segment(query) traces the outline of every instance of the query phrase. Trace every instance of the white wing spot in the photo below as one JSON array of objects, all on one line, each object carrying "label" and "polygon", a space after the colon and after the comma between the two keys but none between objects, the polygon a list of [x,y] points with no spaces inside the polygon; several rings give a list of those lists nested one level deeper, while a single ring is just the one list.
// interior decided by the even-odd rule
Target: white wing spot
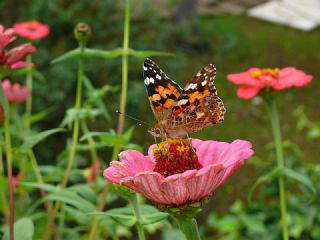
[{"label": "white wing spot", "polygon": [[207,84],[207,80],[206,80],[200,83],[202,84],[200,85],[205,86]]},{"label": "white wing spot", "polygon": [[161,80],[161,77],[158,73],[156,76],[157,79]]},{"label": "white wing spot", "polygon": [[148,68],[144,66],[143,69],[146,71]]},{"label": "white wing spot", "polygon": [[149,85],[149,78],[147,77],[144,81],[145,85]]},{"label": "white wing spot", "polygon": [[155,82],[153,78],[151,77],[150,76],[149,81],[150,83],[154,83]]}]

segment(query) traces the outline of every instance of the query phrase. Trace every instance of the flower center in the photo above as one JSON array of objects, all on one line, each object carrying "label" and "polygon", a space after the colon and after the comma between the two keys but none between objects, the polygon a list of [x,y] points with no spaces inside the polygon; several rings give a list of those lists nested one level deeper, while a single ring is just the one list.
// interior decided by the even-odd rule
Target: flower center
[{"label": "flower center", "polygon": [[270,68],[265,68],[263,69],[256,70],[252,72],[251,71],[251,76],[257,79],[261,79],[262,78],[264,80],[269,80],[273,79],[278,78],[278,77],[280,70],[279,68],[272,69]]},{"label": "flower center", "polygon": [[170,139],[160,143],[155,146],[153,150],[153,156],[155,157],[156,163],[154,171],[159,173],[165,177],[176,174],[182,173],[188,170],[196,169],[197,170],[203,166],[199,163],[195,148],[191,144],[191,139]]},{"label": "flower center", "polygon": [[28,24],[27,27],[28,31],[33,32],[37,30],[38,26],[35,22],[32,22]]}]

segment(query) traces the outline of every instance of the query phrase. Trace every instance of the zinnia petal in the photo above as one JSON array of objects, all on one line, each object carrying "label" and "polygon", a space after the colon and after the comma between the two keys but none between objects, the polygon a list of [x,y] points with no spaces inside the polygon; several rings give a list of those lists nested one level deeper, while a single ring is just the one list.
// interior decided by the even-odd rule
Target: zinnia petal
[{"label": "zinnia petal", "polygon": [[258,68],[250,68],[248,71],[239,73],[229,74],[227,76],[228,80],[233,83],[238,85],[242,85],[254,87],[261,87],[261,83],[251,75],[253,73],[261,70]]},{"label": "zinnia petal", "polygon": [[313,78],[313,76],[307,74],[303,71],[297,69],[293,67],[288,67],[281,69],[281,70],[279,74],[279,80],[275,82],[272,86],[273,89],[277,90],[281,90],[286,88],[295,87],[301,87],[309,83]]},{"label": "zinnia petal", "polygon": [[237,92],[237,96],[240,98],[245,99],[249,99],[253,98],[258,95],[261,90],[260,88],[248,87],[242,87],[238,88]]},{"label": "zinnia petal", "polygon": [[[190,203],[199,201],[208,196],[218,187],[238,168],[253,154],[252,146],[250,142],[241,140],[237,140],[231,143],[211,141],[204,141],[196,139],[192,139],[192,145],[196,150],[196,154],[202,167],[198,169],[187,170],[182,173],[175,174],[165,177],[158,172],[155,172],[155,159],[151,157],[153,153],[154,144],[149,149],[149,156],[145,156],[138,152],[131,150],[125,151],[120,154],[120,161],[112,161],[109,168],[105,169],[104,176],[110,181],[116,183],[125,185],[134,191],[142,194],[156,204],[181,206]],[[164,145],[170,144],[170,141],[164,143]],[[159,144],[157,147],[164,146]]]}]

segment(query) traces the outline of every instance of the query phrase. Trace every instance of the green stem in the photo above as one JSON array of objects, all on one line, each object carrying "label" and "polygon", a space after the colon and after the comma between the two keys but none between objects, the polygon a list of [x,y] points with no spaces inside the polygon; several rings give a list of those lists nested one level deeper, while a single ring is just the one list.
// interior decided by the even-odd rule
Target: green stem
[{"label": "green stem", "polygon": [[[2,209],[4,213],[5,218],[5,222],[8,223],[9,223],[9,219],[8,202],[6,196],[5,191],[0,191],[1,195]],[[1,142],[0,151],[0,175],[3,177],[5,177],[4,172],[3,155],[2,148],[3,150],[3,144],[5,144]]]},{"label": "green stem", "polygon": [[10,123],[10,111],[8,108],[8,113],[5,117],[4,123],[5,143],[5,150],[6,154],[8,178],[9,196],[9,238],[10,240],[14,240],[14,196],[12,182],[12,165],[13,159],[11,145]]},{"label": "green stem", "polygon": [[179,216],[176,216],[180,230],[183,232],[187,240],[201,240],[200,235],[198,230],[198,226],[195,218],[190,217],[183,215]]},{"label": "green stem", "polygon": [[[266,101],[267,105],[267,109],[271,123],[274,140],[275,144],[276,152],[277,164],[279,169],[281,170],[285,167],[285,163],[284,161],[282,143],[280,125],[277,108],[275,99],[271,98],[267,98]],[[278,178],[279,189],[280,195],[280,199],[281,221],[283,237],[283,240],[287,240],[289,239],[288,234],[287,217],[286,204],[285,181],[284,175],[280,175]]]},{"label": "green stem", "polygon": [[[30,94],[26,101],[26,125],[28,131],[30,127],[30,117],[32,113],[32,94]],[[26,76],[26,85],[31,91],[32,93],[33,86],[33,82],[32,67],[29,67],[28,72]],[[28,55],[27,57],[27,61],[31,63],[32,63],[32,55]]]},{"label": "green stem", "polygon": [[118,125],[117,134],[121,135],[124,129],[124,122],[126,107],[127,88],[128,82],[128,57],[127,53],[129,46],[130,23],[130,0],[125,0],[125,9],[124,30],[123,46],[122,65],[122,87],[121,91],[120,108],[120,112],[124,114],[119,114],[119,118]]},{"label": "green stem", "polygon": [[[12,165],[13,159],[11,145],[10,123],[10,108],[2,87],[2,83],[0,81],[0,98],[4,113],[4,132],[5,150],[7,165],[8,182],[9,202],[9,238],[10,240],[14,240],[14,196],[12,182]],[[0,76],[0,80],[2,80],[2,76]]]},{"label": "green stem", "polygon": [[[100,212],[104,210],[105,203],[108,195],[109,189],[109,184],[110,183],[106,182],[104,189],[102,193],[97,207],[97,211]],[[98,216],[95,216],[92,223],[91,228],[89,235],[88,240],[95,240],[98,233],[98,231],[99,221]],[[118,154],[119,154],[120,149],[118,147],[114,147],[113,150],[112,158],[110,159],[114,160],[116,159]]]},{"label": "green stem", "polygon": [[[77,87],[75,109],[76,115],[74,124],[73,129],[73,133],[71,149],[69,154],[67,166],[64,176],[64,179],[61,187],[64,188],[66,187],[70,176],[73,165],[78,143],[79,133],[79,114],[81,106],[82,92],[82,87],[84,72],[84,61],[82,57],[79,60],[79,64],[77,82]],[[80,42],[80,51],[83,52],[84,50],[84,44]]]},{"label": "green stem", "polygon": [[141,218],[140,209],[138,201],[138,196],[139,195],[135,194],[130,198],[130,201],[133,207],[134,213],[137,220],[135,225],[136,225],[137,230],[139,238],[139,240],[146,240],[144,231],[143,226],[141,223]]},{"label": "green stem", "polygon": [[[79,65],[77,79],[77,83],[76,100],[74,109],[75,109],[76,114],[73,127],[72,142],[71,148],[68,156],[67,167],[65,172],[63,181],[61,185],[61,189],[65,188],[67,186],[72,169],[74,161],[78,143],[79,135],[80,122],[79,118],[79,114],[81,106],[82,92],[82,88],[84,73],[84,61],[82,57],[80,57],[79,61]],[[51,215],[49,216],[48,217],[48,222],[42,238],[44,240],[48,239],[51,234],[51,229],[54,224],[53,223],[54,220],[59,209],[61,205],[62,204],[58,201],[55,205]],[[79,43],[80,51],[84,52],[85,47],[85,43],[80,41]]]},{"label": "green stem", "polygon": [[[95,142],[93,138],[94,137],[89,136],[88,138],[88,142],[91,155],[91,156],[93,163],[96,163],[97,159],[98,161],[98,156],[97,152],[95,148]],[[83,132],[84,136],[85,135],[90,132],[89,131],[86,121],[86,120],[82,120],[81,123],[81,128]]]}]

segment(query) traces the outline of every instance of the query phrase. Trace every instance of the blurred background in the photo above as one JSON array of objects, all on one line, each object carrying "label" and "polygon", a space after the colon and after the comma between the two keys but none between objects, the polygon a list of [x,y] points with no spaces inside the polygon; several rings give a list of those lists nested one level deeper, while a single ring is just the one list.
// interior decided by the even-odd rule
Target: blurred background
[{"label": "blurred background", "polygon": [[[193,77],[200,68],[210,63],[217,67],[216,87],[227,108],[224,122],[192,135],[192,137],[222,141],[231,141],[235,139],[244,139],[252,141],[256,155],[216,192],[200,216],[203,234],[208,234],[208,240],[213,236],[221,236],[217,239],[254,239],[255,229],[268,232],[272,228],[266,228],[266,222],[272,225],[262,211],[263,206],[247,210],[247,198],[249,190],[260,175],[273,166],[273,150],[270,126],[262,100],[258,97],[250,101],[240,100],[236,95],[236,87],[227,81],[226,74],[244,71],[251,67],[272,68],[290,66],[294,66],[314,76],[314,81],[305,88],[285,90],[280,94],[279,99],[283,137],[286,141],[286,155],[289,162],[299,168],[301,164],[308,169],[316,169],[320,153],[318,134],[310,134],[301,121],[304,116],[315,122],[320,120],[319,95],[320,29],[316,28],[311,31],[304,31],[260,20],[247,16],[247,10],[267,1],[260,0],[156,0],[152,1],[132,0],[132,9],[130,47],[137,50],[153,50],[171,52],[175,57],[159,57],[153,58],[168,76],[183,86]],[[46,1],[40,0],[0,0],[1,24],[8,27],[19,21],[38,20],[49,25],[51,29],[50,36],[36,45],[38,49],[34,57],[37,69],[46,77],[44,81],[34,81],[34,111],[40,111],[52,106],[53,110],[46,119],[34,127],[40,130],[54,128],[60,124],[67,108],[73,107],[76,83],[76,62],[50,65],[52,59],[78,46],[73,36],[73,29],[77,23],[84,22],[90,25],[93,33],[87,47],[109,50],[122,46],[123,32],[123,2],[114,0],[99,1],[95,0],[68,1],[56,0]],[[108,84],[113,88],[105,98],[105,103],[111,117],[111,122],[107,122],[104,118],[96,118],[90,127],[95,130],[106,131],[116,127],[118,117],[114,110],[119,109],[119,102],[121,79],[121,58],[109,60],[88,60],[84,70],[96,88]],[[129,58],[129,88],[127,106],[127,114],[152,124],[156,122],[150,108],[142,77],[142,59]],[[65,143],[53,136],[35,150],[41,164],[56,164],[52,161],[58,153],[64,149]],[[136,126],[132,141],[146,148],[155,141],[145,127],[139,127],[138,123],[126,118],[127,127]],[[272,184],[264,187],[264,195],[255,197],[277,196],[277,189],[272,188]],[[218,218],[225,223],[222,233],[210,225],[210,221],[215,222]],[[111,152],[107,149],[100,152],[105,164],[110,161]],[[277,202],[270,203],[275,208],[267,214],[273,214],[272,219],[277,219]],[[317,239],[315,238],[300,238],[307,227],[302,227],[296,239]],[[240,216],[245,210],[247,218],[235,220],[231,217]],[[234,229],[242,234],[227,238]],[[292,191],[301,194],[301,189],[292,185]],[[258,219],[263,219],[264,224],[256,226]],[[248,235],[242,231],[254,231]],[[255,215],[252,219],[251,210]]]}]

